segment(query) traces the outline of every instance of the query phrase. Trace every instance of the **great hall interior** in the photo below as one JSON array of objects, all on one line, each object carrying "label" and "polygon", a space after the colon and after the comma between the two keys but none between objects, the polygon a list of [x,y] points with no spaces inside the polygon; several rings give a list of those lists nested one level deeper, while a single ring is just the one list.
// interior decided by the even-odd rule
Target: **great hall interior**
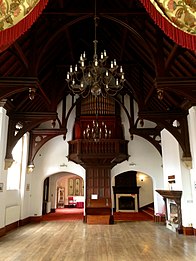
[{"label": "great hall interior", "polygon": [[[117,214],[136,214],[151,208],[153,220],[150,228],[148,223],[138,224],[135,233],[146,226],[150,230],[159,229],[167,242],[167,234],[179,237],[179,241],[196,235],[196,93],[196,8],[195,1],[161,0],[82,0],[41,0],[25,1],[3,0],[0,4],[0,235],[2,240],[18,228],[27,228],[31,223],[40,226],[46,216],[60,209],[81,210],[83,215],[82,222],[78,226],[78,231],[85,225],[87,230],[93,225],[98,234],[104,228],[115,227]],[[103,258],[78,257],[66,258],[65,252],[58,260],[132,260],[128,259]],[[8,260],[54,260],[47,257],[41,259],[22,256]],[[191,260],[184,256],[172,258],[162,256],[161,260]],[[130,226],[124,219],[123,232]],[[148,260],[160,260],[151,255]]]}]

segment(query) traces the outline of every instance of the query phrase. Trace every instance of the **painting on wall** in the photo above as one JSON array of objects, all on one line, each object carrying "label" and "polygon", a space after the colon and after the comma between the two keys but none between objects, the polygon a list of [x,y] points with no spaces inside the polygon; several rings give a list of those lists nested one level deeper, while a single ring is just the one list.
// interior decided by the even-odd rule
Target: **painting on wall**
[{"label": "painting on wall", "polygon": [[84,180],[82,179],[81,194],[81,196],[84,196]]},{"label": "painting on wall", "polygon": [[79,178],[69,178],[68,183],[68,195],[71,196],[84,196],[84,183],[83,179]]},{"label": "painting on wall", "polygon": [[73,178],[69,178],[68,183],[68,193],[70,196],[74,196],[74,179]]},{"label": "painting on wall", "polygon": [[75,180],[75,196],[79,196],[80,194],[80,180],[81,179],[77,178]]}]

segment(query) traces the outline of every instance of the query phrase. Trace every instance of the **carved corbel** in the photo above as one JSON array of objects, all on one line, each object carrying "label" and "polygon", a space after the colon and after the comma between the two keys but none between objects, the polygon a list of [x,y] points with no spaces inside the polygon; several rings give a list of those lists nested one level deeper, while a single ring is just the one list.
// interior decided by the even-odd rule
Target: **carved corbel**
[{"label": "carved corbel", "polygon": [[190,157],[184,157],[183,156],[182,161],[187,169],[190,169],[188,170],[192,169],[192,158]]}]

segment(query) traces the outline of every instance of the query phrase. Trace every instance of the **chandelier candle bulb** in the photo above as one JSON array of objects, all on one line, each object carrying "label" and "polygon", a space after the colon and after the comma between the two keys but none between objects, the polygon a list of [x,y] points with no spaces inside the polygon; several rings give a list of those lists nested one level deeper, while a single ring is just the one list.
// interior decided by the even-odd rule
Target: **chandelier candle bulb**
[{"label": "chandelier candle bulb", "polygon": [[73,72],[72,65],[70,65],[70,72],[72,73]]},{"label": "chandelier candle bulb", "polygon": [[77,63],[75,66],[75,70],[77,73]]},{"label": "chandelier candle bulb", "polygon": [[123,69],[121,65],[120,68],[120,73],[123,73]]},{"label": "chandelier candle bulb", "polygon": [[67,73],[67,78],[69,81],[69,73]]},{"label": "chandelier candle bulb", "polygon": [[103,60],[103,53],[101,53],[101,60]]},{"label": "chandelier candle bulb", "polygon": [[109,130],[109,139],[111,136],[111,130]]},{"label": "chandelier candle bulb", "polygon": [[116,66],[117,65],[116,60],[115,58],[114,60],[114,66]]},{"label": "chandelier candle bulb", "polygon": [[113,61],[111,61],[111,68],[113,68]]}]

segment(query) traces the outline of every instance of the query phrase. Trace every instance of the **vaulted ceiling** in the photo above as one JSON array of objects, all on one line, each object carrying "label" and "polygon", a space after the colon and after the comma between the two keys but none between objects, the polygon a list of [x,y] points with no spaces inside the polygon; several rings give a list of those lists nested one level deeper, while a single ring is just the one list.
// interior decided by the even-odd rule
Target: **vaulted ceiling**
[{"label": "vaulted ceiling", "polygon": [[[133,118],[134,113],[131,109],[130,122],[130,135],[137,134],[151,141],[157,147],[155,137],[163,128],[167,128],[180,142],[185,156],[190,156],[189,146],[186,140],[188,134],[187,129],[186,116],[189,108],[196,104],[196,56],[194,51],[183,48],[167,37],[164,33],[153,21],[139,0],[98,0],[97,5],[97,15],[99,19],[97,30],[98,54],[105,49],[110,59],[116,58],[118,63],[124,67],[126,81],[124,89],[120,91],[121,98],[127,93],[130,97],[130,106],[133,110],[132,101],[138,102],[139,109],[138,120],[142,121],[146,119],[156,123],[156,127],[152,129],[142,129],[137,126],[137,119]],[[5,107],[13,123],[22,122],[23,128],[18,138],[26,132],[34,129],[42,122],[56,119],[57,105],[71,92],[66,84],[66,73],[69,69],[70,64],[77,64],[81,53],[86,52],[87,59],[91,60],[93,55],[94,25],[94,0],[81,1],[71,0],[49,0],[48,4],[33,26],[19,38],[7,49],[0,54],[0,95],[1,105]],[[29,99],[29,88],[36,88],[36,94],[33,100]],[[175,119],[179,121],[178,130],[174,129],[172,124]],[[62,125],[62,129],[66,127]]]}]

